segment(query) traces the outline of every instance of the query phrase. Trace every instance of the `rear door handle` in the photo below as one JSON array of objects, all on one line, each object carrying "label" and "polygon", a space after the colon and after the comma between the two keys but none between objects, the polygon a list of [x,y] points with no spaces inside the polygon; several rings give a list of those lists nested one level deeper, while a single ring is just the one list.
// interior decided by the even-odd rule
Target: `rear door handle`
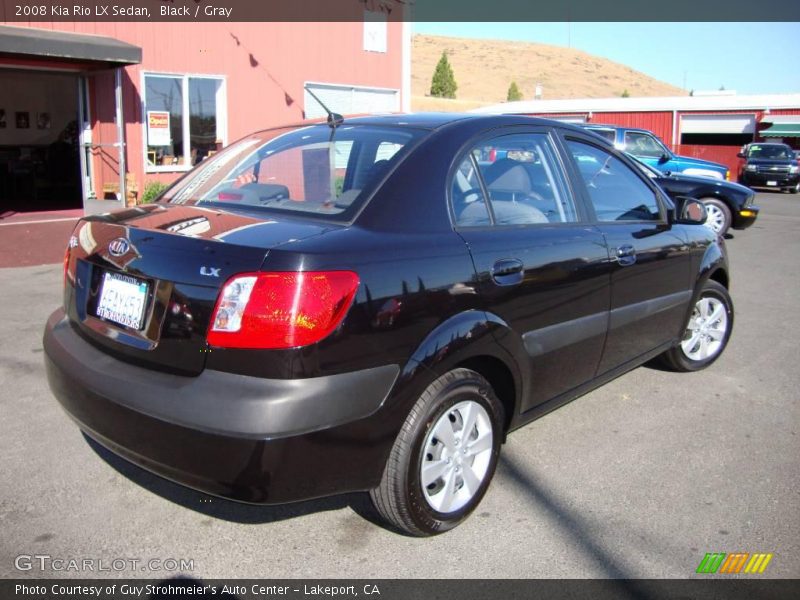
[{"label": "rear door handle", "polygon": [[627,244],[617,248],[615,252],[615,257],[618,263],[622,266],[630,266],[637,262],[636,251],[633,245]]},{"label": "rear door handle", "polygon": [[522,282],[524,275],[524,266],[521,260],[515,259],[500,259],[495,262],[491,270],[491,275],[494,282],[498,285],[505,286],[516,285]]}]

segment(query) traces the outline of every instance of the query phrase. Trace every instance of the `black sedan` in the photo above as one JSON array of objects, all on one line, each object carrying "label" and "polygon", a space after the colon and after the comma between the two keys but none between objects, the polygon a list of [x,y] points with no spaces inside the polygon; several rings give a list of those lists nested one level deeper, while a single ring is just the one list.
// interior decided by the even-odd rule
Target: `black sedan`
[{"label": "black sedan", "polygon": [[698,199],[706,205],[707,215],[706,225],[719,235],[725,235],[729,229],[742,230],[748,228],[755,222],[760,209],[753,204],[755,196],[754,192],[745,186],[730,182],[699,176],[691,176],[673,173],[664,173],[645,164],[637,161],[641,168],[652,179],[673,199],[686,196]]},{"label": "black sedan", "polygon": [[[279,503],[366,490],[387,522],[412,535],[435,535],[456,526],[476,508],[491,481],[505,434],[655,357],[676,371],[706,368],[722,354],[731,334],[733,318],[725,243],[704,226],[705,208],[693,198],[673,201],[627,157],[587,132],[562,123],[516,116],[404,115],[340,120],[265,131],[247,137],[209,158],[170,187],[155,204],[80,220],[65,253],[63,305],[48,320],[44,333],[45,363],[52,392],[85,433],[118,454],[162,476],[211,494],[251,503]],[[478,162],[488,148],[495,160]]]}]

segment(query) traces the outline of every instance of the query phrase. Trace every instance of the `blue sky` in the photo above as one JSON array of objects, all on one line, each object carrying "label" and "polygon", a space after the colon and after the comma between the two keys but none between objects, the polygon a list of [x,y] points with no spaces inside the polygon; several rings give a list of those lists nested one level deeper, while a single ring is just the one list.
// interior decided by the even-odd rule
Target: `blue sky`
[{"label": "blue sky", "polygon": [[778,93],[800,93],[800,23],[569,23],[435,23],[413,22],[413,32],[463,37],[528,41],[575,48],[622,63],[660,80],[690,90],[718,90],[722,85],[741,94]]}]

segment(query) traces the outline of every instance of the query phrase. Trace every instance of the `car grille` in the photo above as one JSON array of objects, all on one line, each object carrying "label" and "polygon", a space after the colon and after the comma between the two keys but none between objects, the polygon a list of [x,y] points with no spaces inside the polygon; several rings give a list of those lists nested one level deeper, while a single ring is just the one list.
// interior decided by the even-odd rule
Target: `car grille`
[{"label": "car grille", "polygon": [[757,172],[766,174],[773,173],[788,173],[790,168],[788,165],[779,165],[775,166],[759,165],[757,168]]}]

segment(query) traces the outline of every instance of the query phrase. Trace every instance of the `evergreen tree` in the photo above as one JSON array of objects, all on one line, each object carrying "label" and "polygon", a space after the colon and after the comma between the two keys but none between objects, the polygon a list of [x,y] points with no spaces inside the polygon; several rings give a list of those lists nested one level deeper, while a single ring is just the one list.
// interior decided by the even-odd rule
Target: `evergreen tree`
[{"label": "evergreen tree", "polygon": [[621,95],[622,98],[626,98],[630,97],[630,94],[627,89],[624,89]]},{"label": "evergreen tree", "polygon": [[512,81],[508,89],[507,96],[507,101],[511,102],[512,101],[519,101],[523,99],[522,93],[520,91],[515,81]]},{"label": "evergreen tree", "polygon": [[457,84],[453,72],[452,68],[447,58],[447,53],[443,52],[434,72],[432,79],[430,94],[435,97],[452,98],[456,97]]}]

